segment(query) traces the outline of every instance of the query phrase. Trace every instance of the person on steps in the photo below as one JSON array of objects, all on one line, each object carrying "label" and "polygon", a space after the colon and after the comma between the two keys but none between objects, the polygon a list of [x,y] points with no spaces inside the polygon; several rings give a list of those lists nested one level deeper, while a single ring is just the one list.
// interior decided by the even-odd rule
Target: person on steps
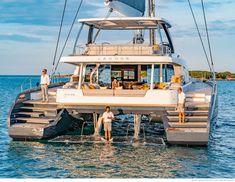
[{"label": "person on steps", "polygon": [[182,89],[181,86],[178,90],[178,101],[177,108],[179,115],[179,123],[184,123],[185,121],[185,98],[186,98],[185,94]]},{"label": "person on steps", "polygon": [[50,84],[50,79],[48,75],[47,74],[47,69],[44,69],[43,68],[40,82],[42,94],[42,100],[48,102],[49,100],[48,91],[48,87]]}]

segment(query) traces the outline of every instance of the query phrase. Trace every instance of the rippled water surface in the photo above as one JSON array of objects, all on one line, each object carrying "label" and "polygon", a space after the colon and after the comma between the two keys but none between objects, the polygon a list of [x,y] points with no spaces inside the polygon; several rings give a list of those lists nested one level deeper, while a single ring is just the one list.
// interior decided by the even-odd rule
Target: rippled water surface
[{"label": "rippled water surface", "polygon": [[[37,143],[35,142],[14,142],[8,137],[7,126],[7,115],[13,101],[19,91],[20,86],[25,77],[0,77],[0,174],[0,178],[66,178],[93,177],[116,178],[144,177],[149,178],[172,178],[176,177],[189,178],[203,178],[208,177],[213,178],[217,177],[226,178],[235,178],[235,89],[235,82],[230,82],[222,81],[218,82],[219,92],[219,105],[218,120],[216,129],[213,133],[213,137],[208,148],[167,147],[165,148],[141,146],[137,147],[126,145],[115,144],[111,145],[97,144],[61,145]],[[37,82],[37,78],[33,78],[33,84]]]}]

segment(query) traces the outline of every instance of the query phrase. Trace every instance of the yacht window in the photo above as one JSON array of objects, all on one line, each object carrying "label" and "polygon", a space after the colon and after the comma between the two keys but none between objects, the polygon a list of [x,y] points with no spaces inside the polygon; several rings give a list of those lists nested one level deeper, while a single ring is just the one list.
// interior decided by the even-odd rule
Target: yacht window
[{"label": "yacht window", "polygon": [[104,87],[105,86],[109,86],[107,87],[111,86],[111,65],[101,65],[99,68],[99,82],[98,80],[99,85]]},{"label": "yacht window", "polygon": [[122,71],[120,70],[112,70],[112,75],[111,73],[112,80],[117,79],[118,81],[122,81]]},{"label": "yacht window", "polygon": [[135,80],[135,71],[133,70],[124,70],[124,77],[122,77],[126,80]]},{"label": "yacht window", "polygon": [[[141,76],[140,81],[143,83],[150,83],[149,77],[151,80],[151,76],[150,74],[149,76],[148,68],[150,67],[151,69],[151,66],[150,65],[146,66],[148,65],[142,65],[141,68]],[[149,73],[151,74],[151,72]]]},{"label": "yacht window", "polygon": [[163,67],[162,75],[163,73],[162,77],[163,75],[163,82],[171,82],[171,80],[174,75],[174,69],[173,65],[168,64],[164,64]]},{"label": "yacht window", "polygon": [[153,79],[154,84],[156,84],[160,82],[160,65],[154,65],[154,81]]},{"label": "yacht window", "polygon": [[[84,82],[90,82],[90,76],[93,70],[95,69],[96,65],[87,65],[86,68]],[[95,73],[94,76],[95,78]]]},{"label": "yacht window", "polygon": [[160,29],[161,34],[162,42],[164,45],[169,45],[169,41],[163,28]]},{"label": "yacht window", "polygon": [[151,84],[151,74],[152,66],[151,65],[147,65],[147,83]]},{"label": "yacht window", "polygon": [[112,80],[116,79],[120,81],[138,81],[138,66],[136,65],[114,65],[116,66],[112,66],[112,70],[111,75]]},{"label": "yacht window", "polygon": [[[154,72],[153,83],[156,84],[160,82],[160,65],[154,65]],[[148,75],[147,82],[150,83],[151,83],[151,74],[152,66],[150,65],[148,65],[147,74]]]}]

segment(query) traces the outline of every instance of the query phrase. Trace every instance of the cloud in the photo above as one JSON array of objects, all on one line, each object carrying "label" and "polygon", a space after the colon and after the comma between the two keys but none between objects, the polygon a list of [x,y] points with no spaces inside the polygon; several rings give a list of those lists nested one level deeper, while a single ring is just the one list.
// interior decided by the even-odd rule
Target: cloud
[{"label": "cloud", "polygon": [[216,20],[209,22],[210,30],[212,32],[216,34],[217,35],[235,35],[235,19],[226,19],[222,20],[222,19],[220,20]]},{"label": "cloud", "polygon": [[39,43],[43,40],[40,38],[33,37],[18,35],[19,34],[7,35],[1,35],[0,33],[0,40],[10,40],[22,42],[28,42],[30,43],[35,42]]},{"label": "cloud", "polygon": [[[0,23],[0,30],[1,40],[21,41],[24,42],[24,41],[31,42],[39,42],[37,41],[44,42],[50,42],[54,40],[58,31],[58,28],[54,26],[55,27],[49,26],[51,27],[39,25],[35,26],[36,25],[31,25],[16,23]],[[24,37],[25,39],[25,40],[23,39]],[[5,35],[5,39],[4,37]]]}]

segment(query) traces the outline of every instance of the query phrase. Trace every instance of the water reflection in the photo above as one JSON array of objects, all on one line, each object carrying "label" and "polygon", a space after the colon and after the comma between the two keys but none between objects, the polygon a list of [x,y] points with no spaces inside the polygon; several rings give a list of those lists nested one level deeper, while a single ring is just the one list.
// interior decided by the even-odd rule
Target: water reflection
[{"label": "water reflection", "polygon": [[112,143],[107,143],[105,144],[104,145],[104,146],[100,154],[100,160],[101,162],[105,162],[110,161],[111,158],[114,157],[114,147],[110,144]]},{"label": "water reflection", "polygon": [[43,177],[64,178],[72,178],[99,177],[112,178],[143,177],[147,178],[154,177],[162,178],[187,177],[197,176],[204,177],[215,177],[212,175],[218,175],[218,171],[212,168],[220,169],[221,173],[226,173],[226,170],[219,166],[220,162],[210,157],[214,153],[206,148],[198,148],[172,147],[162,148],[154,146],[142,146],[134,147],[130,145],[114,144],[70,144],[46,144],[34,142],[15,142],[11,141],[9,145],[6,161],[8,162],[5,167],[5,175],[9,177],[16,177],[20,178],[29,177],[45,178]]}]

